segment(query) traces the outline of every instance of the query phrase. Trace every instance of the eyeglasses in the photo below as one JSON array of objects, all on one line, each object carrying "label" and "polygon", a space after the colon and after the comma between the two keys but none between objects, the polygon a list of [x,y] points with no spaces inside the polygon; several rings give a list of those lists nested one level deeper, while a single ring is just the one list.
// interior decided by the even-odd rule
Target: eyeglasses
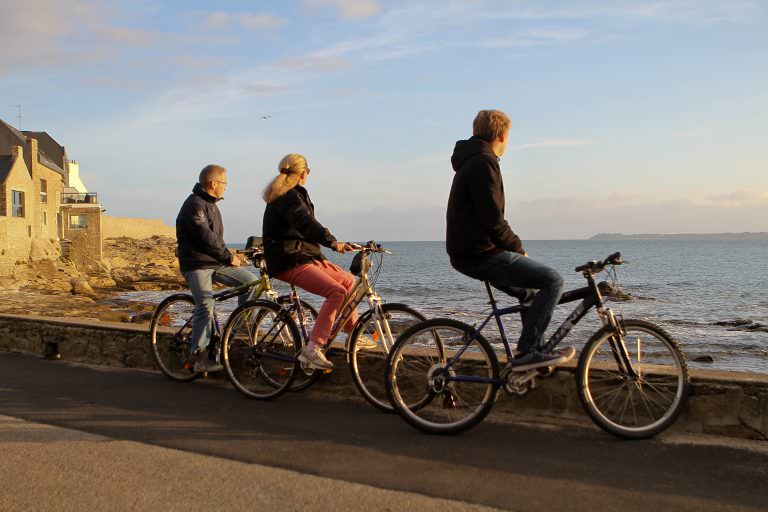
[{"label": "eyeglasses", "polygon": [[217,180],[212,180],[214,181],[221,184],[227,185],[227,181]]}]

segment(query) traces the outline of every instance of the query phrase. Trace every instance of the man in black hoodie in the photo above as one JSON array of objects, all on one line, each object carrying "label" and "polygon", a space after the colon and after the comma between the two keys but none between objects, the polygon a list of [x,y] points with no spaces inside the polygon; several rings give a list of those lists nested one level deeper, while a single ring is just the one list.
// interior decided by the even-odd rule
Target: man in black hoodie
[{"label": "man in black hoodie", "polygon": [[[180,270],[184,276],[195,302],[189,360],[193,365],[194,371],[219,371],[223,368],[215,361],[208,358],[212,331],[214,303],[213,296],[213,281],[229,286],[236,286],[256,280],[256,276],[244,268],[238,268],[246,263],[245,258],[228,250],[224,242],[222,218],[216,202],[222,199],[227,186],[226,169],[217,165],[208,165],[201,172],[191,195],[184,201],[176,220],[176,229]],[[251,298],[251,294],[238,296],[240,304]]]},{"label": "man in black hoodie", "polygon": [[562,292],[563,279],[556,271],[528,258],[520,239],[512,230],[504,217],[505,203],[504,191],[499,159],[507,149],[511,119],[499,110],[483,110],[478,113],[473,123],[473,137],[456,143],[451,160],[455,173],[448,201],[447,216],[446,248],[452,265],[458,271],[470,277],[489,282],[495,287],[517,298],[528,307],[523,316],[523,326],[515,357],[508,363],[514,372],[563,363],[573,357],[576,351],[571,347],[552,353],[541,353],[542,339]]}]

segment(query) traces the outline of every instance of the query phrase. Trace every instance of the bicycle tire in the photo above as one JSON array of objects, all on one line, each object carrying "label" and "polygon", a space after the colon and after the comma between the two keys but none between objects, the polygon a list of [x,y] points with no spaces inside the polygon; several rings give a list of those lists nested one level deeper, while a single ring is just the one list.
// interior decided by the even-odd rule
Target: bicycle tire
[{"label": "bicycle tire", "polygon": [[[388,357],[385,378],[387,392],[394,410],[410,425],[428,434],[454,434],[468,430],[482,421],[492,409],[500,383],[498,359],[487,340],[471,326],[453,319],[437,318],[415,324],[400,336]],[[460,358],[445,372],[446,361],[460,354]],[[467,409],[466,416],[459,418],[462,409]],[[474,336],[468,344],[463,340]],[[461,347],[466,345],[467,349],[460,353]],[[452,379],[476,379],[473,381]]]},{"label": "bicycle tire", "polygon": [[[394,339],[384,340],[374,321],[374,309],[366,311],[358,320],[350,336],[347,358],[353,382],[363,397],[372,405],[378,409],[387,412],[393,412],[393,407],[388,397],[384,378],[386,367],[386,359],[398,335],[404,332],[411,326],[426,319],[423,315],[414,309],[404,304],[394,303],[380,305],[386,325],[380,328],[386,338],[388,331]],[[361,335],[367,336],[378,345],[374,348],[358,349],[358,341]]]},{"label": "bicycle tire", "polygon": [[[156,365],[164,375],[173,380],[181,382],[188,382],[198,378],[203,374],[185,368],[189,355],[191,342],[192,318],[194,310],[194,301],[192,296],[188,294],[175,294],[166,298],[155,308],[150,324],[150,350]],[[173,327],[179,325],[178,331],[173,332]]]},{"label": "bicycle tire", "polygon": [[[597,425],[608,433],[627,439],[640,439],[652,437],[667,429],[681,413],[689,392],[690,382],[686,359],[675,340],[659,326],[642,320],[626,319],[621,323],[625,332],[624,343],[631,363],[637,376],[633,377],[621,368],[614,355],[615,342],[611,343],[614,333],[613,328],[605,327],[596,332],[586,344],[579,358],[577,382],[579,398],[586,412]],[[626,388],[626,399],[620,394]],[[630,411],[632,418],[625,417]],[[631,426],[629,419],[635,420]]]},{"label": "bicycle tire", "polygon": [[264,400],[270,400],[278,397],[289,389],[298,369],[297,354],[301,347],[301,338],[294,322],[287,316],[276,302],[263,300],[251,300],[237,308],[230,316],[225,326],[222,338],[222,363],[228,377],[235,388],[249,398]]}]

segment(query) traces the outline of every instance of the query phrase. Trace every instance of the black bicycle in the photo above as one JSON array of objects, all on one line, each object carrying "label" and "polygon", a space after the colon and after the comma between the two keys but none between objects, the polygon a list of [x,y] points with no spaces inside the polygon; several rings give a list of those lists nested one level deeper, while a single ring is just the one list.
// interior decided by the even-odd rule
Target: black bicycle
[{"label": "black bicycle", "polygon": [[[577,386],[580,400],[587,414],[604,430],[620,437],[637,439],[654,436],[671,425],[681,412],[689,391],[689,378],[686,359],[675,341],[660,327],[643,320],[625,319],[606,306],[604,296],[618,290],[615,267],[623,263],[618,251],[600,262],[592,261],[575,268],[587,279],[587,286],[564,293],[560,303],[582,300],[541,349],[545,351],[553,350],[591,308],[595,307],[603,327],[593,334],[582,350],[577,366]],[[507,366],[501,368],[494,350],[480,331],[495,317],[508,361],[513,357],[501,317],[523,311],[522,305],[498,309],[488,282],[485,282],[492,311],[478,328],[452,319],[441,318],[424,321],[411,327],[399,337],[387,360],[386,387],[392,406],[405,421],[426,433],[451,434],[466,430],[481,422],[492,408],[500,386],[510,395],[524,395],[534,388],[537,378],[551,374],[554,367],[515,371]],[[613,285],[606,282],[595,283],[595,275],[607,268],[613,278]]]}]

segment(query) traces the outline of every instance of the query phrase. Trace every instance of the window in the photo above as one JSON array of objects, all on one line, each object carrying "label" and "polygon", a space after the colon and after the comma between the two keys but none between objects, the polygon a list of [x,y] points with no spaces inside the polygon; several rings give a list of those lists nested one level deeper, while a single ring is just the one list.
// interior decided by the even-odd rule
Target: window
[{"label": "window", "polygon": [[80,215],[69,215],[69,229],[86,229],[88,226],[87,221],[87,217]]},{"label": "window", "polygon": [[47,225],[47,213],[46,211],[42,211],[41,214],[41,221],[43,226]]},{"label": "window", "polygon": [[40,181],[40,202],[43,203],[47,203],[47,181],[42,179]]},{"label": "window", "polygon": [[25,217],[24,204],[24,200],[25,192],[21,191],[12,190],[12,217]]}]

